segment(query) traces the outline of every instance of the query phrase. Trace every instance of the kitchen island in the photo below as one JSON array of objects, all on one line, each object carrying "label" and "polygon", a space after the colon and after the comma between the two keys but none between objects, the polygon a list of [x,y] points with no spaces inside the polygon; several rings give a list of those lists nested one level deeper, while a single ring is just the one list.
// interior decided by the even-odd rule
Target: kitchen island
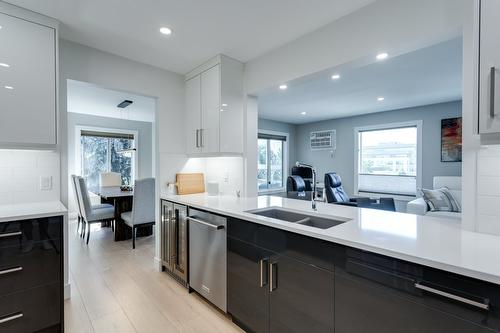
[{"label": "kitchen island", "polygon": [[[318,203],[318,211],[312,211],[310,202],[269,196],[253,198],[240,198],[225,196],[211,197],[204,194],[181,196],[166,196],[162,199],[228,217],[227,238],[228,311],[236,323],[248,331],[263,332],[293,331],[332,332],[446,332],[491,332],[500,330],[498,307],[500,300],[500,264],[494,260],[500,249],[500,237],[465,231],[453,220]],[[330,228],[323,229],[254,214],[249,212],[274,207],[322,218],[332,218],[344,222]]]}]

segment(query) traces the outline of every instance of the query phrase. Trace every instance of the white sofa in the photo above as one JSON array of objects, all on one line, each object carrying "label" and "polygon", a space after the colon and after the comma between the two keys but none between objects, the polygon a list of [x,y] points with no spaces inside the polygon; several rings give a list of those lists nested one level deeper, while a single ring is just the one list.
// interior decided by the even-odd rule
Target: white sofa
[{"label": "white sofa", "polygon": [[[457,176],[438,176],[433,178],[433,189],[437,189],[447,187],[453,196],[461,207],[462,201],[462,182],[461,177]],[[419,215],[423,215],[441,217],[457,219],[461,219],[461,212],[433,212],[429,211],[429,207],[423,198],[418,198],[414,200],[407,203],[407,213]]]}]

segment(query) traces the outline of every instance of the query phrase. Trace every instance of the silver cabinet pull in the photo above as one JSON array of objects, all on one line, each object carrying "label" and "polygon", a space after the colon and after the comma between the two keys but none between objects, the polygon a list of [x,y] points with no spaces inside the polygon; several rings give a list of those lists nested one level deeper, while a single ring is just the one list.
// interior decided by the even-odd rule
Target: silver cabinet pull
[{"label": "silver cabinet pull", "polygon": [[491,67],[490,70],[490,117],[493,118],[496,116],[495,107],[495,83],[496,69],[495,67]]},{"label": "silver cabinet pull", "polygon": [[203,142],[203,131],[205,130],[201,129],[199,130],[200,132],[200,147],[202,148],[204,147]]},{"label": "silver cabinet pull", "polygon": [[23,232],[20,231],[16,232],[4,233],[0,234],[0,238],[6,238],[10,237],[19,236],[23,234],[21,233]]},{"label": "silver cabinet pull", "polygon": [[274,267],[278,268],[277,267],[277,263],[275,261],[274,263],[270,263],[269,270],[270,270],[269,275],[270,276],[269,283],[269,291],[272,292],[277,289],[277,273],[275,276],[274,271]]},{"label": "silver cabinet pull", "polygon": [[0,324],[1,324],[15,320],[23,317],[23,313],[21,312],[20,312],[0,319]]},{"label": "silver cabinet pull", "polygon": [[193,222],[201,224],[216,230],[220,230],[224,229],[224,226],[222,225],[215,225],[198,219],[190,217],[187,217],[188,220]]},{"label": "silver cabinet pull", "polygon": [[197,129],[196,132],[196,147],[198,148],[200,147],[199,142],[199,131],[201,130]]},{"label": "silver cabinet pull", "polygon": [[488,303],[483,303],[472,300],[440,290],[427,286],[417,282],[415,285],[416,288],[425,291],[441,296],[460,302],[485,310],[489,310],[491,308],[490,307],[487,300],[486,302]]},{"label": "silver cabinet pull", "polygon": [[17,267],[12,268],[8,269],[5,269],[0,271],[0,275],[4,275],[20,271],[24,270],[23,269],[22,265]]},{"label": "silver cabinet pull", "polygon": [[261,287],[263,287],[268,284],[267,277],[266,275],[266,279],[264,282],[264,267],[267,266],[268,259],[262,259],[259,261],[260,271],[260,281],[259,286]]}]

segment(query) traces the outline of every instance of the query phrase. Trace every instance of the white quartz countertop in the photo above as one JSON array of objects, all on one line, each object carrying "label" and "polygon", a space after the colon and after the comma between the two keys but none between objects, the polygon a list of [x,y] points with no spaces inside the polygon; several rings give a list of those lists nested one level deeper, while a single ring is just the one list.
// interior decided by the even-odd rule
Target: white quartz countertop
[{"label": "white quartz countertop", "polygon": [[9,221],[51,216],[60,215],[67,213],[66,207],[59,201],[52,201],[48,202],[42,202],[26,203],[18,204],[0,205],[0,223]]},{"label": "white quartz countertop", "polygon": [[[250,198],[239,198],[231,196],[209,196],[205,194],[193,195],[162,195],[163,199],[224,215],[229,216],[352,247],[373,252],[490,282],[500,285],[500,237],[463,230],[456,220],[382,211],[371,209],[361,209],[333,204],[319,203],[317,212],[312,211],[310,202],[299,200],[268,196],[262,196]],[[328,229],[321,229],[282,221],[249,213],[245,211],[268,207],[280,207],[313,214],[352,219],[347,222]]]}]

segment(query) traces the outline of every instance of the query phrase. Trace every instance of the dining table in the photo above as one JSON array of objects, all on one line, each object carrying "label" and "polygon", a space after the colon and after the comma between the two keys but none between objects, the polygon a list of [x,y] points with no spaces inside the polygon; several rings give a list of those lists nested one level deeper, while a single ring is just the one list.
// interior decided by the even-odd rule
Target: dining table
[{"label": "dining table", "polygon": [[[89,191],[100,197],[101,203],[106,203],[114,205],[115,215],[114,239],[116,241],[126,240],[132,238],[132,229],[124,223],[121,217],[122,212],[132,211],[133,198],[134,194],[133,187],[129,187],[126,191],[119,186],[97,186],[89,189]],[[137,236],[148,236],[152,234],[153,230],[153,226],[146,226],[137,229]]]}]

